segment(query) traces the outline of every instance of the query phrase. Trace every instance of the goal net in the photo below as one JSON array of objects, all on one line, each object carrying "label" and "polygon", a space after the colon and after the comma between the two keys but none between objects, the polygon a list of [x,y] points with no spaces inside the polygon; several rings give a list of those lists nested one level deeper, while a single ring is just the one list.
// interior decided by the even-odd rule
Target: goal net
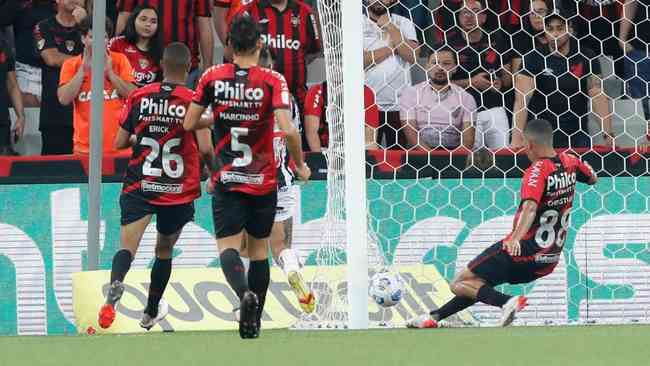
[{"label": "goal net", "polygon": [[[554,123],[556,148],[570,149],[593,166],[601,179],[595,187],[578,186],[562,257],[554,273],[530,284],[498,287],[507,294],[526,294],[531,304],[514,323],[520,325],[650,322],[650,215],[648,211],[650,193],[647,162],[639,156],[647,143],[649,56],[643,47],[647,34],[647,1],[639,1],[634,14],[624,11],[621,1],[414,1],[364,0],[364,12],[357,14],[361,32],[342,27],[342,0],[319,0],[317,6],[322,27],[328,92],[327,209],[323,218],[302,224],[304,230],[321,230],[321,247],[302,254],[315,269],[307,276],[318,299],[317,311],[298,320],[296,328],[345,328],[349,318],[346,254],[353,245],[367,245],[369,276],[386,267],[400,274],[405,283],[404,297],[396,307],[384,309],[367,300],[371,326],[403,326],[405,319],[436,309],[452,297],[448,284],[480,251],[503,238],[510,230],[520,197],[520,178],[530,162],[516,147],[516,135],[528,119],[543,118]],[[367,242],[349,243],[345,220],[360,206],[345,199],[346,181],[345,129],[363,121],[347,121],[343,96],[344,84],[365,85],[374,91],[381,124],[369,130],[376,135],[366,139],[366,198],[358,197],[367,215]],[[452,324],[490,326],[500,317],[500,310],[479,304],[451,319]],[[365,75],[345,78],[346,57],[342,44],[363,36]],[[620,47],[621,36],[628,50],[624,55]],[[381,6],[388,6],[389,16],[384,16]],[[452,52],[451,65],[443,54]],[[437,87],[448,82],[450,88]]]}]

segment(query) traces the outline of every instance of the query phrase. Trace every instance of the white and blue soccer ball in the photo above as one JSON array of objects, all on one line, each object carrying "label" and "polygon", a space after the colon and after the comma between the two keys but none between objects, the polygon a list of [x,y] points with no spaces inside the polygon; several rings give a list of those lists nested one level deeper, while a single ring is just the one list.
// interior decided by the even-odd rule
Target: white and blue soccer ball
[{"label": "white and blue soccer ball", "polygon": [[398,274],[390,271],[381,271],[374,275],[371,280],[369,290],[370,295],[377,304],[382,307],[390,307],[396,305],[402,299],[404,291],[404,282]]}]

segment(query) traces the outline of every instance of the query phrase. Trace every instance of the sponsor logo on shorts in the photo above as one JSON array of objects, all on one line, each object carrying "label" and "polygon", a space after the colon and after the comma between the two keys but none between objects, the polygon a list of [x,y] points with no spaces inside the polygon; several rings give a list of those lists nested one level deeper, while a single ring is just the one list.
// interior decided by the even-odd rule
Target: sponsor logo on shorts
[{"label": "sponsor logo on shorts", "polygon": [[239,172],[225,171],[221,173],[221,183],[236,183],[245,184],[260,185],[264,183],[264,176],[260,174],[248,174]]},{"label": "sponsor logo on shorts", "polygon": [[141,181],[142,191],[145,192],[170,193],[182,193],[182,184],[167,184],[143,180]]},{"label": "sponsor logo on shorts", "polygon": [[560,253],[555,253],[553,254],[539,254],[535,256],[535,262],[540,263],[555,263],[559,262],[560,258]]}]

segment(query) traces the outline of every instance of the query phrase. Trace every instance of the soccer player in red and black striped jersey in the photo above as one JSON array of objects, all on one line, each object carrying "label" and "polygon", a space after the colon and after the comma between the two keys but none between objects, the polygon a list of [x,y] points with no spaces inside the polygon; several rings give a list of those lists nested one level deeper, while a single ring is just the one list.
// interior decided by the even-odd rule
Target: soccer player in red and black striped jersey
[{"label": "soccer player in red and black striped jersey", "polygon": [[310,6],[298,0],[259,0],[243,7],[240,11],[247,13],[257,20],[262,28],[262,40],[274,50],[277,60],[275,69],[285,77],[291,92],[298,100],[300,107],[304,106],[306,91],[307,64],[321,51],[321,40],[318,22],[315,15]]},{"label": "soccer player in red and black striped jersey", "polygon": [[109,290],[105,305],[100,309],[98,323],[103,328],[109,328],[115,318],[115,305],[120,299],[124,290],[123,282],[138,248],[142,236],[153,215],[157,217],[156,225],[158,233],[155,251],[156,258],[152,268],[148,300],[140,326],[148,330],[165,317],[168,311],[168,305],[161,299],[171,274],[173,247],[178,239],[185,224],[194,218],[193,201],[200,196],[200,151],[209,156],[212,152],[211,132],[207,129],[195,132],[188,132],[183,129],[183,121],[191,102],[193,91],[183,86],[190,66],[191,58],[189,49],[181,43],[172,43],[164,51],[162,65],[164,77],[163,82],[148,85],[131,93],[120,116],[120,129],[114,143],[116,148],[123,149],[132,146],[133,152],[126,172],[120,201],[121,213],[121,248],[113,258]]},{"label": "soccer player in red and black striped jersey", "polygon": [[569,153],[557,154],[553,147],[553,128],[547,120],[531,120],[524,129],[524,139],[527,155],[532,164],[524,173],[521,188],[521,201],[513,221],[513,230],[506,238],[487,248],[468,264],[467,268],[460,273],[450,286],[455,297],[440,308],[410,321],[407,326],[413,328],[437,328],[440,321],[478,302],[502,308],[504,313],[499,325],[504,326],[510,325],[518,312],[522,311],[528,304],[525,296],[510,296],[495,290],[494,287],[504,283],[517,284],[532,282],[551,273],[559,262],[569,227],[571,210],[577,182],[593,185],[597,182],[597,177],[590,165]]},{"label": "soccer player in red and black striped jersey", "polygon": [[[279,128],[285,133],[289,152],[296,164],[295,172],[299,179],[307,180],[311,173],[303,159],[300,135],[291,122],[290,107],[290,95],[284,78],[277,72],[257,66],[262,46],[260,30],[256,21],[247,15],[237,15],[233,22],[228,36],[234,53],[233,64],[225,64],[209,68],[201,78],[183,126],[189,131],[213,125],[216,138],[215,160],[211,167],[213,173],[208,189],[213,192],[213,216],[222,269],[230,286],[241,300],[239,328],[241,338],[255,338],[259,336],[260,319],[270,279],[267,244],[275,218],[277,199],[277,170],[274,151],[274,126],[277,120]],[[251,261],[247,281],[239,251],[245,231],[248,235],[248,248]],[[209,105],[212,109],[213,120],[205,123],[201,116]]]},{"label": "soccer player in red and black striped jersey", "polygon": [[[159,26],[163,31],[163,45],[165,46],[172,42],[180,42],[186,44],[192,52],[192,66],[187,84],[192,86],[199,74],[199,64],[200,60],[204,69],[213,65],[213,57],[214,41],[211,20],[212,0],[118,0],[118,8],[119,14],[115,33],[119,35],[124,31],[127,20],[130,14],[138,6],[147,6],[156,8],[160,16],[159,21]],[[201,60],[198,59],[200,50]]]}]

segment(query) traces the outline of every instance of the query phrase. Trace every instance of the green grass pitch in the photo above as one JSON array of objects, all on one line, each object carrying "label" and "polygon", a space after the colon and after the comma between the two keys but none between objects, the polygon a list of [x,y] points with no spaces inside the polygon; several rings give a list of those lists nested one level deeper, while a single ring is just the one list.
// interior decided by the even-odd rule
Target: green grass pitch
[{"label": "green grass pitch", "polygon": [[191,366],[195,365],[234,366],[254,365],[259,366],[324,365],[334,366],[357,365],[498,366],[549,366],[553,365],[570,366],[637,366],[650,365],[650,326],[599,326],[577,327],[528,327],[464,329],[342,331],[319,331],[315,332],[278,330],[263,331],[260,339],[242,341],[235,332],[158,333],[135,335],[20,337],[0,337],[0,366],[38,366],[42,365],[73,366],[79,365],[90,366]]}]

